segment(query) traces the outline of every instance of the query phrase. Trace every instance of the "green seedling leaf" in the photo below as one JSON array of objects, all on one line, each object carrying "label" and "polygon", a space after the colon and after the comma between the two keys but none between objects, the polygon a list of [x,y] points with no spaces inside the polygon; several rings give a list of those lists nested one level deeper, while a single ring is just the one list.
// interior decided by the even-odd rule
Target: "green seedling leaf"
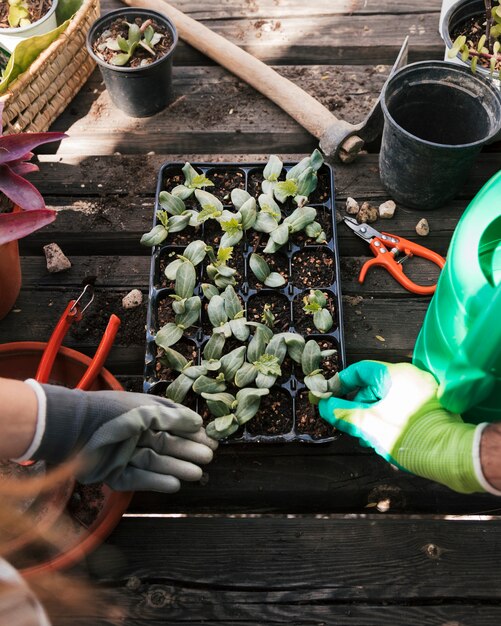
[{"label": "green seedling leaf", "polygon": [[[256,330],[248,346],[248,352],[247,357],[249,362],[254,363],[265,353],[266,346],[273,336],[273,332],[263,324],[256,324]],[[253,325],[251,322],[247,324]]]},{"label": "green seedling leaf", "polygon": [[172,295],[168,296],[173,299],[172,307],[174,312],[177,316],[184,314],[186,310],[186,305],[187,299],[180,298],[179,296],[170,294]]},{"label": "green seedling leaf", "polygon": [[170,322],[165,325],[156,333],[155,338],[155,342],[157,345],[165,350],[179,341],[183,335],[183,329],[173,323]]},{"label": "green seedling leaf", "polygon": [[286,284],[285,278],[280,274],[276,272],[271,272],[267,278],[265,279],[264,283],[267,287],[274,288],[279,288]]},{"label": "green seedling leaf", "polygon": [[190,390],[192,386],[193,382],[190,378],[181,373],[167,388],[165,394],[166,397],[176,403],[181,404]]},{"label": "green seedling leaf", "polygon": [[183,200],[183,201],[187,199],[193,194],[194,190],[193,188],[190,188],[184,185],[178,185],[172,189],[172,195],[176,196]]},{"label": "green seedling leaf", "polygon": [[236,281],[234,277],[232,276],[227,277],[217,274],[219,275],[216,275],[214,279],[213,278],[215,284],[219,289],[223,289],[230,285],[232,286],[236,285]]},{"label": "green seedling leaf", "polygon": [[292,180],[297,181],[302,173],[309,167],[311,166],[310,157],[304,157],[299,163],[294,166],[287,172],[286,176],[286,180]]},{"label": "green seedling leaf", "polygon": [[183,252],[182,257],[187,260],[191,262],[193,266],[199,265],[204,259],[206,255],[206,246],[204,241],[200,240],[195,240],[188,245]]},{"label": "green seedling leaf", "polygon": [[219,295],[219,291],[215,285],[208,283],[202,283],[201,287],[202,289],[203,294],[206,299],[210,301],[210,299],[214,296]]},{"label": "green seedling leaf", "polygon": [[304,350],[305,344],[305,339],[301,335],[294,333],[282,333],[278,336],[283,336],[289,355],[296,363],[300,364],[302,359],[302,355]]},{"label": "green seedling leaf", "polygon": [[266,376],[273,376],[277,377],[281,375],[281,369],[279,361],[277,357],[273,354],[265,353],[256,360],[252,364],[257,368],[258,372]]},{"label": "green seedling leaf", "polygon": [[252,253],[249,260],[249,264],[250,268],[259,282],[264,283],[271,273],[270,267],[264,258],[258,254]]},{"label": "green seedling leaf", "polygon": [[220,220],[221,227],[224,232],[220,242],[221,247],[226,248],[235,246],[243,238],[243,226],[240,221],[241,217],[237,214],[230,219],[224,221]]},{"label": "green seedling leaf", "polygon": [[325,308],[319,311],[318,311],[313,314],[313,321],[315,326],[320,332],[325,333],[331,329],[333,325],[333,319],[329,311]]},{"label": "green seedling leaf", "polygon": [[247,422],[255,416],[259,409],[261,400],[262,397],[269,394],[269,389],[265,388],[260,389],[244,388],[237,392],[236,400],[237,402],[237,407],[235,413],[236,418],[239,424],[242,425]]},{"label": "green seedling leaf", "polygon": [[195,195],[203,210],[199,214],[200,221],[205,221],[206,219],[219,217],[223,211],[223,206],[220,200],[212,194],[204,190],[196,189]]},{"label": "green seedling leaf", "polygon": [[257,216],[256,203],[255,199],[251,197],[240,207],[239,213],[241,217],[241,221],[242,227],[244,231],[248,230],[254,226]]},{"label": "green seedling leaf", "polygon": [[176,316],[175,320],[177,325],[178,325],[184,330],[196,323],[199,319],[201,308],[201,301],[198,296],[194,296],[186,300],[185,306],[185,310],[183,314]]},{"label": "green seedling leaf", "polygon": [[224,307],[227,315],[230,320],[242,317],[244,311],[241,303],[239,298],[234,289],[233,286],[227,286],[222,295],[224,302]]},{"label": "green seedling leaf", "polygon": [[305,344],[301,360],[301,365],[303,373],[306,376],[319,369],[321,361],[321,350],[319,346],[315,340],[309,340]]},{"label": "green seedling leaf", "polygon": [[143,245],[151,247],[158,245],[166,239],[168,235],[168,231],[162,224],[158,224],[151,229],[148,233],[142,235],[140,242]]},{"label": "green seedling leaf", "polygon": [[338,373],[336,373],[333,377],[327,380],[327,386],[328,392],[329,392],[333,395],[339,396],[341,392],[341,381]]},{"label": "green seedling leaf", "polygon": [[164,273],[169,281],[176,281],[177,272],[180,267],[184,262],[180,259],[176,259],[168,264],[165,268]]},{"label": "green seedling leaf", "polygon": [[264,253],[269,254],[273,254],[279,250],[283,246],[274,242],[271,236],[266,246],[263,251]]},{"label": "green seedling leaf", "polygon": [[237,340],[241,341],[245,341],[249,338],[250,330],[248,326],[246,318],[242,317],[229,321],[229,326],[232,334]]},{"label": "green seedling leaf", "polygon": [[221,334],[226,338],[230,338],[232,335],[231,327],[229,323],[230,322],[226,322],[224,323],[218,327],[213,328],[213,333],[217,334]]},{"label": "green seedling leaf", "polygon": [[256,215],[256,220],[253,226],[253,229],[258,232],[269,233],[273,231],[278,227],[278,222],[269,214],[261,211]]},{"label": "green seedling leaf", "polygon": [[277,181],[282,171],[283,167],[283,163],[277,155],[271,155],[263,171],[263,176],[266,181],[273,182]]},{"label": "green seedling leaf", "polygon": [[239,426],[235,419],[233,415],[231,415],[232,421],[230,425],[224,430],[220,430],[221,422],[216,425],[217,419],[224,419],[222,418],[218,418],[207,425],[206,430],[207,435],[213,439],[218,440],[223,439],[230,436],[238,430]]},{"label": "green seedling leaf", "polygon": [[316,394],[319,393],[324,393],[328,392],[327,382],[323,375],[318,373],[305,376],[304,381],[306,387],[310,390]]},{"label": "green seedling leaf", "polygon": [[218,372],[221,368],[221,364],[220,360],[208,360],[202,359],[202,364],[207,370],[207,372]]},{"label": "green seedling leaf", "polygon": [[310,164],[314,171],[318,171],[323,164],[324,163],[324,159],[322,153],[317,149],[315,149],[311,155],[310,158]]},{"label": "green seedling leaf", "polygon": [[299,232],[305,228],[309,224],[315,220],[317,215],[316,209],[312,207],[307,206],[297,208],[291,215],[284,220],[284,224],[287,224],[289,228],[291,233]]},{"label": "green seedling leaf", "polygon": [[307,198],[317,186],[317,176],[315,171],[309,166],[305,171],[301,173],[297,182],[297,196],[301,196]]},{"label": "green seedling leaf", "polygon": [[218,393],[226,391],[226,384],[222,381],[211,378],[207,376],[200,376],[193,384],[193,391],[200,395],[203,393]]},{"label": "green seedling leaf", "polygon": [[281,211],[279,205],[275,201],[271,194],[261,194],[258,199],[258,203],[262,212],[271,216],[275,221],[279,222],[282,217]]},{"label": "green seedling leaf", "polygon": [[293,197],[297,195],[298,189],[296,180],[287,180],[276,183],[273,189],[274,196],[278,202],[284,203],[288,197]]},{"label": "green seedling leaf", "polygon": [[174,195],[166,191],[162,191],[159,195],[159,203],[162,208],[172,215],[181,215],[186,209],[185,203],[181,198]]},{"label": "green seedling leaf", "polygon": [[325,243],[326,239],[325,235],[319,222],[313,221],[307,225],[305,229],[305,233],[307,237],[316,239],[321,238],[322,240],[317,243]]},{"label": "green seedling leaf", "polygon": [[212,335],[206,344],[204,348],[203,355],[205,359],[210,360],[219,360],[222,355],[225,343],[225,338],[223,334],[217,333]]},{"label": "green seedling leaf", "polygon": [[266,348],[265,354],[274,356],[281,365],[287,353],[287,347],[283,335],[277,334],[272,337]]},{"label": "green seedling leaf", "polygon": [[199,174],[191,165],[189,162],[186,162],[182,169],[185,179],[185,183],[187,187],[193,187],[192,183],[193,181]]},{"label": "green seedling leaf", "polygon": [[234,396],[228,393],[222,393],[212,394],[202,393],[201,395],[206,401],[207,406],[211,414],[215,417],[221,417],[229,414],[236,403],[236,400]]},{"label": "green seedling leaf", "polygon": [[169,232],[172,233],[179,232],[185,229],[188,225],[191,217],[190,214],[185,214],[183,215],[174,215],[170,217],[169,222]]},{"label": "green seedling leaf", "polygon": [[188,365],[188,361],[182,354],[168,347],[164,349],[164,353],[161,358],[162,362],[168,367],[173,370],[180,372]]},{"label": "green seedling leaf", "polygon": [[216,328],[220,327],[228,321],[228,318],[225,309],[225,302],[223,297],[218,295],[214,295],[209,302],[207,309],[209,319],[213,327]]},{"label": "green seedling leaf", "polygon": [[175,293],[182,298],[188,298],[192,297],[196,283],[196,273],[195,268],[190,261],[184,261],[177,269],[175,281]]},{"label": "green seedling leaf", "polygon": [[207,368],[203,365],[193,365],[184,369],[182,373],[186,376],[193,380],[196,380],[202,376],[205,376],[207,373]]},{"label": "green seedling leaf", "polygon": [[235,376],[234,382],[237,387],[242,388],[247,387],[253,383],[258,375],[258,371],[256,367],[249,363],[245,362]]},{"label": "green seedling leaf", "polygon": [[255,382],[256,386],[261,389],[268,389],[272,387],[275,383],[277,378],[276,376],[268,375],[262,373],[258,373]]},{"label": "green seedling leaf", "polygon": [[288,223],[284,223],[278,226],[275,230],[270,233],[270,237],[274,243],[282,247],[288,241],[289,237],[289,227]]},{"label": "green seedling leaf", "polygon": [[232,382],[237,372],[242,366],[245,360],[246,349],[245,345],[233,350],[221,358],[221,369],[224,375],[225,381]]},{"label": "green seedling leaf", "polygon": [[131,53],[120,53],[115,55],[111,58],[110,63],[111,64],[115,66],[124,66],[127,64],[131,57]]},{"label": "green seedling leaf", "polygon": [[238,188],[234,188],[231,192],[231,201],[238,211],[252,196],[246,191],[242,189]]}]

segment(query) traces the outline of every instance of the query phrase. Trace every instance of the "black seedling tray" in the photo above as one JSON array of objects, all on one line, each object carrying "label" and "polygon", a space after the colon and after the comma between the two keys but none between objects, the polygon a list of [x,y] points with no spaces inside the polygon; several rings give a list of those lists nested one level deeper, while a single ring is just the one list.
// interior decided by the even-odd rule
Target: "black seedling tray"
[{"label": "black seedling tray", "polygon": [[[345,354],[339,261],[336,232],[333,172],[329,165],[323,164],[318,173],[319,182],[307,205],[317,208],[317,221],[321,222],[328,238],[326,244],[314,244],[302,232],[287,244],[273,256],[283,260],[288,270],[288,282],[282,289],[257,288],[255,278],[247,263],[252,252],[256,251],[261,254],[268,235],[263,236],[263,245],[254,250],[255,241],[248,241],[259,234],[251,230],[234,249],[234,256],[228,265],[239,268],[240,278],[234,288],[244,304],[247,313],[257,298],[265,304],[267,295],[279,296],[284,302],[284,312],[289,315],[290,325],[276,328],[276,332],[291,331],[300,333],[307,339],[325,340],[338,350],[337,369],[345,368]],[[165,242],[153,249],[150,276],[150,287],[146,336],[147,341],[144,377],[144,392],[162,395],[169,383],[178,375],[174,372],[170,380],[160,380],[156,367],[159,349],[154,342],[155,334],[163,324],[158,322],[158,305],[173,292],[162,269],[193,240],[200,239],[217,249],[216,230],[211,220],[194,229],[190,227],[179,233],[170,234]],[[285,394],[291,399],[286,403],[292,408],[287,432],[270,435],[252,433],[252,420],[225,441],[229,443],[267,442],[272,443],[298,441],[324,443],[335,439],[334,429],[328,428],[324,434],[315,437],[299,429],[296,420],[296,409],[300,397],[308,396],[300,366],[291,362],[270,392],[275,397]],[[310,317],[313,332],[305,332],[295,326],[297,322],[294,310],[294,302],[299,299],[311,289],[319,289],[329,294],[334,325],[328,333],[317,332]],[[225,172],[238,176],[242,187],[257,199],[261,192],[260,181],[265,163],[190,163],[212,181],[224,179]],[[327,284],[300,286],[292,281],[296,255],[303,250],[311,254],[311,258],[321,255],[332,259],[331,276]],[[198,281],[194,294],[202,297],[202,311],[198,326],[192,334],[185,334],[181,341],[196,364],[200,363],[203,348],[210,335],[210,322],[206,319],[201,283],[208,282],[204,262],[197,267]],[[184,180],[181,170],[184,163],[164,163],[160,170],[157,183],[155,212],[160,209],[158,199],[161,191],[169,191]],[[229,196],[229,190],[225,193],[217,188],[208,186],[207,191],[217,196],[229,210],[235,211]],[[185,401],[188,406],[204,414],[204,399],[187,397]],[[282,206],[284,214],[290,214],[296,206],[290,201]],[[194,196],[186,201],[187,207],[197,204]],[[288,170],[296,163],[284,163],[284,171]],[[174,176],[179,176],[179,180],[171,181]],[[179,350],[179,343],[171,347]]]}]

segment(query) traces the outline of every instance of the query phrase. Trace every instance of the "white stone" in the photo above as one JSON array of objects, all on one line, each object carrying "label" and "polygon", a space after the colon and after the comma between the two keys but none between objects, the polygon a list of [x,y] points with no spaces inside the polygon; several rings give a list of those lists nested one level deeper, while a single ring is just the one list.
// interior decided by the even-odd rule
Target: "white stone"
[{"label": "white stone", "polygon": [[385,219],[389,219],[393,218],[396,208],[396,203],[392,200],[387,200],[387,201],[379,205],[378,211],[381,218]]},{"label": "white stone", "polygon": [[64,254],[60,247],[55,242],[44,246],[43,248],[46,259],[47,270],[51,273],[55,273],[67,270],[72,266],[71,262]]},{"label": "white stone", "polygon": [[346,212],[351,215],[354,215],[358,214],[359,210],[359,205],[357,201],[353,198],[352,197],[348,197],[346,201]]},{"label": "white stone", "polygon": [[422,218],[418,223],[415,228],[417,234],[421,236],[426,236],[429,234],[430,230],[428,222],[425,218]]},{"label": "white stone", "polygon": [[141,305],[143,301],[143,296],[142,292],[138,289],[133,289],[127,294],[123,297],[122,301],[122,305],[124,309],[132,309],[137,307]]}]

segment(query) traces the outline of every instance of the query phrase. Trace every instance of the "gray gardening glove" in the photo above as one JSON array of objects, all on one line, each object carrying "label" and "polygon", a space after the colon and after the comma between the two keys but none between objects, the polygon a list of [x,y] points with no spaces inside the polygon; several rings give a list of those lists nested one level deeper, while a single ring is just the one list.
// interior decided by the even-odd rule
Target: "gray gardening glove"
[{"label": "gray gardening glove", "polygon": [[31,458],[57,464],[80,451],[84,463],[76,478],[83,483],[104,482],[115,490],[148,490],[172,493],[180,489],[180,480],[197,481],[203,474],[199,465],[210,462],[217,444],[205,434],[200,415],[188,408],[174,403],[167,399],[145,394],[116,391],[81,391],[27,380],[28,384],[36,391],[39,403],[39,415],[37,433],[39,444],[34,452],[30,450]]}]

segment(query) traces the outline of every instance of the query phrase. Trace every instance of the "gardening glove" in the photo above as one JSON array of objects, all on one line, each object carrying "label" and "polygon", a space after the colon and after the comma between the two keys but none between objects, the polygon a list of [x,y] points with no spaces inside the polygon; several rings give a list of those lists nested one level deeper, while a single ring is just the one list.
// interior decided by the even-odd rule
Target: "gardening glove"
[{"label": "gardening glove", "polygon": [[117,490],[148,490],[172,493],[180,489],[180,480],[197,481],[203,474],[199,465],[210,462],[217,444],[205,434],[200,416],[189,408],[174,403],[169,400],[145,394],[116,391],[83,391],[39,383],[31,379],[26,381],[37,393],[39,411],[35,437],[29,449],[18,462],[30,458],[54,464],[59,463],[79,452],[83,463],[77,474],[78,480],[84,484],[102,482]]},{"label": "gardening glove", "polygon": [[392,364],[373,361],[361,361],[340,372],[337,376],[337,388],[334,395],[355,394],[351,401],[335,397],[320,400],[319,409],[321,417],[340,430],[360,438],[362,445],[371,447],[386,460],[401,469],[443,484],[458,492],[467,493],[482,491],[496,493],[483,476],[479,453],[481,434],[486,424],[474,425],[464,423],[460,415],[449,412],[442,407],[437,399],[438,385],[433,376],[410,364]]}]

